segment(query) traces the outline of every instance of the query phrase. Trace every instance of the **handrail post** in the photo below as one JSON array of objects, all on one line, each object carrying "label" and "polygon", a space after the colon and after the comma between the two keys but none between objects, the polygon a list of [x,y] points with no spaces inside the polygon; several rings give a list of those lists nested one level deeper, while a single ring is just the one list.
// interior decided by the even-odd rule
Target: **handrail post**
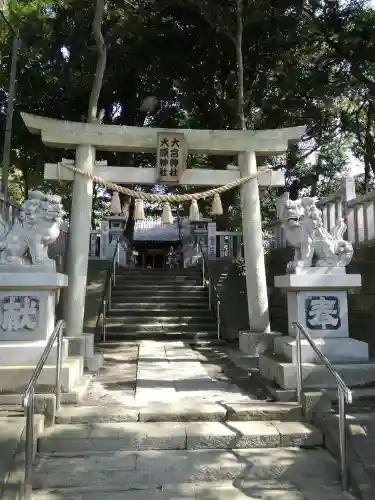
[{"label": "handrail post", "polygon": [[346,423],[345,400],[345,395],[343,390],[341,386],[338,386],[339,413],[339,433],[340,455],[340,462],[341,482],[342,488],[345,492],[347,490],[348,482],[347,458],[346,447]]},{"label": "handrail post", "polygon": [[350,404],[352,401],[352,394],[340,376],[319,348],[315,343],[314,340],[301,324],[297,321],[292,323],[296,330],[297,364],[297,390],[298,402],[302,403],[302,367],[301,344],[301,336],[303,335],[317,355],[335,379],[337,384],[339,408],[339,441],[340,463],[340,469],[341,485],[343,490],[347,492],[348,486],[348,481],[347,447],[346,424],[346,410],[345,406],[346,402]]},{"label": "handrail post", "polygon": [[56,325],[38,362],[34,370],[23,396],[22,404],[25,410],[26,420],[24,479],[23,492],[23,500],[31,500],[32,496],[32,480],[34,449],[34,432],[35,390],[41,373],[51,353],[52,348],[56,345],[56,365],[55,384],[56,410],[60,408],[61,394],[61,378],[63,346],[63,331],[65,324],[64,320],[59,320]]},{"label": "handrail post", "polygon": [[303,388],[302,379],[302,365],[301,342],[301,332],[297,325],[296,327],[295,325],[296,333],[296,343],[297,365],[297,396],[298,404],[301,405],[302,403],[302,392]]},{"label": "handrail post", "polygon": [[106,342],[107,332],[107,318],[106,320],[107,312],[107,301],[105,300],[103,300],[103,330],[102,328],[103,334],[103,342]]},{"label": "handrail post", "polygon": [[202,285],[205,286],[205,261],[204,256],[202,251]]},{"label": "handrail post", "polygon": [[217,295],[217,340],[220,340],[220,299]]},{"label": "handrail post", "polygon": [[34,427],[33,429],[34,421],[34,388],[30,393],[27,403],[26,410],[26,424],[25,461],[24,484],[24,500],[31,500],[32,496],[32,468],[33,464],[34,444]]},{"label": "handrail post", "polygon": [[113,285],[115,285],[116,279],[116,257],[113,261],[112,278],[113,276]]},{"label": "handrail post", "polygon": [[112,309],[112,278],[110,275],[109,279],[108,290],[108,308],[109,310]]},{"label": "handrail post", "polygon": [[208,281],[208,293],[209,309],[211,312],[212,308],[212,296],[211,283],[211,279],[209,276]]},{"label": "handrail post", "polygon": [[56,399],[56,411],[58,411],[60,407],[61,401],[61,380],[62,362],[62,358],[63,336],[62,335],[63,329],[61,326],[57,338],[57,348],[56,371],[55,393]]}]

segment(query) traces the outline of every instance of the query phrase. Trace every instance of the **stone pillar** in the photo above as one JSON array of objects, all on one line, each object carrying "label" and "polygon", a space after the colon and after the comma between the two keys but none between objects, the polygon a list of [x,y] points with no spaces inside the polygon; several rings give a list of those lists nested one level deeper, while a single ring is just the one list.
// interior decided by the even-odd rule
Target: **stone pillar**
[{"label": "stone pillar", "polygon": [[108,220],[103,220],[101,223],[101,229],[100,250],[100,259],[102,260],[106,260],[107,250],[109,243],[109,233],[110,229]]},{"label": "stone pillar", "polygon": [[[83,329],[88,261],[88,249],[90,240],[93,184],[91,180],[76,173],[74,179],[68,256],[68,268],[67,266],[69,281],[68,290],[66,296],[64,312],[67,326],[67,336],[73,336],[82,335]],[[81,170],[89,173],[93,172],[95,157],[95,149],[90,145],[78,145],[76,152],[76,167]]]},{"label": "stone pillar", "polygon": [[[267,287],[262,232],[262,226],[259,194],[258,179],[256,178],[246,183],[241,189],[241,199],[242,211],[244,252],[246,267],[246,278],[247,294],[250,328],[251,332],[258,333],[270,333],[270,328]],[[245,177],[256,173],[257,169],[256,156],[254,152],[244,152],[239,154],[239,164],[241,171],[241,177]]]},{"label": "stone pillar", "polygon": [[217,252],[216,243],[216,222],[209,222],[207,225],[207,234],[208,246],[207,257],[209,260],[214,259],[215,261]]}]

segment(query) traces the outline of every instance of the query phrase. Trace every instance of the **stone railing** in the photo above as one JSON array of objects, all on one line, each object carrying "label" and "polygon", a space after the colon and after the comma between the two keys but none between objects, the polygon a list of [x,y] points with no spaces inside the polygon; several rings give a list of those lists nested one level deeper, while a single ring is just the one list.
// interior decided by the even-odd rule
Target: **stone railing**
[{"label": "stone railing", "polygon": [[20,212],[20,208],[18,205],[12,204],[2,199],[0,199],[0,212],[1,216],[6,223],[10,225],[13,225]]},{"label": "stone railing", "polygon": [[[354,245],[372,241],[375,239],[375,191],[362,195],[356,196],[354,178],[346,178],[342,180],[341,189],[327,197],[320,199],[317,205],[322,212],[323,222],[324,227],[329,231],[335,226],[338,218],[344,217],[347,226],[347,232],[346,239]],[[271,248],[285,248],[287,245],[284,233],[279,220],[276,220],[264,225],[264,229],[272,234]]]},{"label": "stone railing", "polygon": [[[194,234],[188,233],[182,240],[183,252],[187,255],[189,262],[196,262],[196,256],[200,255],[199,242],[204,251],[208,252],[210,258],[214,259],[226,257],[235,259],[242,256],[242,233],[238,232],[216,231],[216,228],[211,227],[211,229],[203,228],[194,229]],[[90,235],[89,250],[89,259],[94,260],[101,259],[105,260],[107,257],[107,253],[104,248],[106,239],[103,238],[100,230],[92,230]],[[108,239],[111,240],[111,232]]]}]

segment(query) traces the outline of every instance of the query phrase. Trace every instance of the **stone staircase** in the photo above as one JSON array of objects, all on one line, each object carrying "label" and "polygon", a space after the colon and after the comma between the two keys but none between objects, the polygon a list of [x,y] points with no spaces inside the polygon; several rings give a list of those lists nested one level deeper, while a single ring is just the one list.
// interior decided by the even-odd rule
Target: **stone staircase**
[{"label": "stone staircase", "polygon": [[173,339],[195,340],[200,339],[215,338],[217,334],[216,320],[213,313],[209,311],[207,291],[201,285],[201,277],[199,269],[195,268],[177,270],[159,269],[120,269],[116,276],[116,284],[112,291],[112,308],[108,311],[107,324],[107,340]]},{"label": "stone staircase", "polygon": [[[246,375],[253,380],[246,388],[239,385],[231,367],[225,379],[216,369],[223,363],[225,346],[206,341],[203,349],[192,346],[192,340],[216,338],[216,322],[208,307],[208,298],[200,283],[201,277],[197,269],[179,271],[125,270],[118,273],[108,325],[108,343],[97,346],[104,358],[104,365],[92,379],[87,393],[79,403],[63,405],[54,419],[50,416],[46,421],[46,427],[38,432],[33,474],[33,500],[188,500],[277,500],[354,500],[352,494],[341,492],[338,462],[323,448],[324,438],[318,428],[304,421],[300,407],[295,403],[278,403],[259,400],[263,393],[253,373],[247,369]],[[22,457],[8,476],[1,500],[16,499],[23,476]]]},{"label": "stone staircase", "polygon": [[[235,500],[321,500],[354,500],[352,496],[340,490],[338,464],[323,447],[323,436],[317,428],[304,422],[300,408],[294,403],[276,403],[254,400],[233,384],[224,384],[209,377],[203,363],[192,348],[184,342],[160,342],[140,341],[138,346],[126,343],[108,344],[103,348],[105,363],[94,384],[90,395],[81,405],[65,406],[58,412],[56,425],[46,428],[39,438],[33,477],[33,500],[40,500],[155,500],[220,500],[229,498]],[[123,384],[126,373],[132,370],[137,365],[135,389],[126,389]]]},{"label": "stone staircase", "polygon": [[322,435],[316,428],[296,420],[296,408],[291,405],[255,405],[233,405],[226,409],[218,405],[188,405],[172,408],[167,405],[152,405],[127,416],[135,421],[119,422],[115,413],[103,407],[99,412],[82,409],[74,415],[65,409],[59,417],[60,424],[47,430],[39,440],[34,472],[34,500],[75,499],[157,499],[163,500],[202,499],[219,500],[223,498],[273,500],[280,496],[285,500],[318,500],[318,491],[325,500],[348,500],[354,497],[339,490],[337,462],[322,448]]}]

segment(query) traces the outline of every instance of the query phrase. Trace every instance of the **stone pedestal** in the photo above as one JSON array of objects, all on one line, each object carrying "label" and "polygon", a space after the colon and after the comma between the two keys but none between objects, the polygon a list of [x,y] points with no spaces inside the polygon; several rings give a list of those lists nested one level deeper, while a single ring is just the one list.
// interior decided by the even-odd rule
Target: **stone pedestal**
[{"label": "stone pedestal", "polygon": [[[296,368],[297,358],[296,333],[293,323],[297,321],[305,328],[322,352],[338,371],[350,377],[350,383],[354,384],[356,375],[359,385],[375,380],[375,368],[369,361],[369,352],[368,345],[364,342],[349,338],[347,293],[361,286],[361,276],[353,274],[346,275],[344,266],[335,268],[309,268],[302,274],[294,274],[275,277],[275,286],[282,289],[287,295],[288,317],[288,336],[281,336],[274,339],[273,352],[262,355],[259,364],[262,375],[267,379],[275,383],[284,389],[296,389]],[[321,364],[319,358],[308,342],[303,339],[301,353],[302,354],[304,387],[334,387],[335,383],[325,367]]]},{"label": "stone pedestal", "polygon": [[281,334],[277,332],[261,333],[254,333],[250,331],[239,331],[239,349],[242,353],[247,355],[251,357],[258,357],[259,355],[272,349],[275,338],[279,338]]},{"label": "stone pedestal", "polygon": [[96,372],[100,369],[103,364],[104,360],[103,354],[94,352],[94,334],[88,333],[83,333],[82,335],[74,337],[66,337],[66,339],[69,343],[69,348],[68,350],[69,356],[81,356],[84,360],[84,367],[90,372]]},{"label": "stone pedestal", "polygon": [[[40,358],[55,327],[55,317],[56,295],[59,289],[67,286],[68,282],[67,276],[59,273],[39,272],[2,272],[0,276],[0,392],[7,392],[16,393],[24,390],[31,376],[32,372]],[[63,355],[62,386],[64,391],[69,392],[82,374],[84,360],[68,358],[68,341],[63,339]],[[48,391],[50,386],[55,386],[56,345],[54,345],[40,377],[40,385]]]}]

